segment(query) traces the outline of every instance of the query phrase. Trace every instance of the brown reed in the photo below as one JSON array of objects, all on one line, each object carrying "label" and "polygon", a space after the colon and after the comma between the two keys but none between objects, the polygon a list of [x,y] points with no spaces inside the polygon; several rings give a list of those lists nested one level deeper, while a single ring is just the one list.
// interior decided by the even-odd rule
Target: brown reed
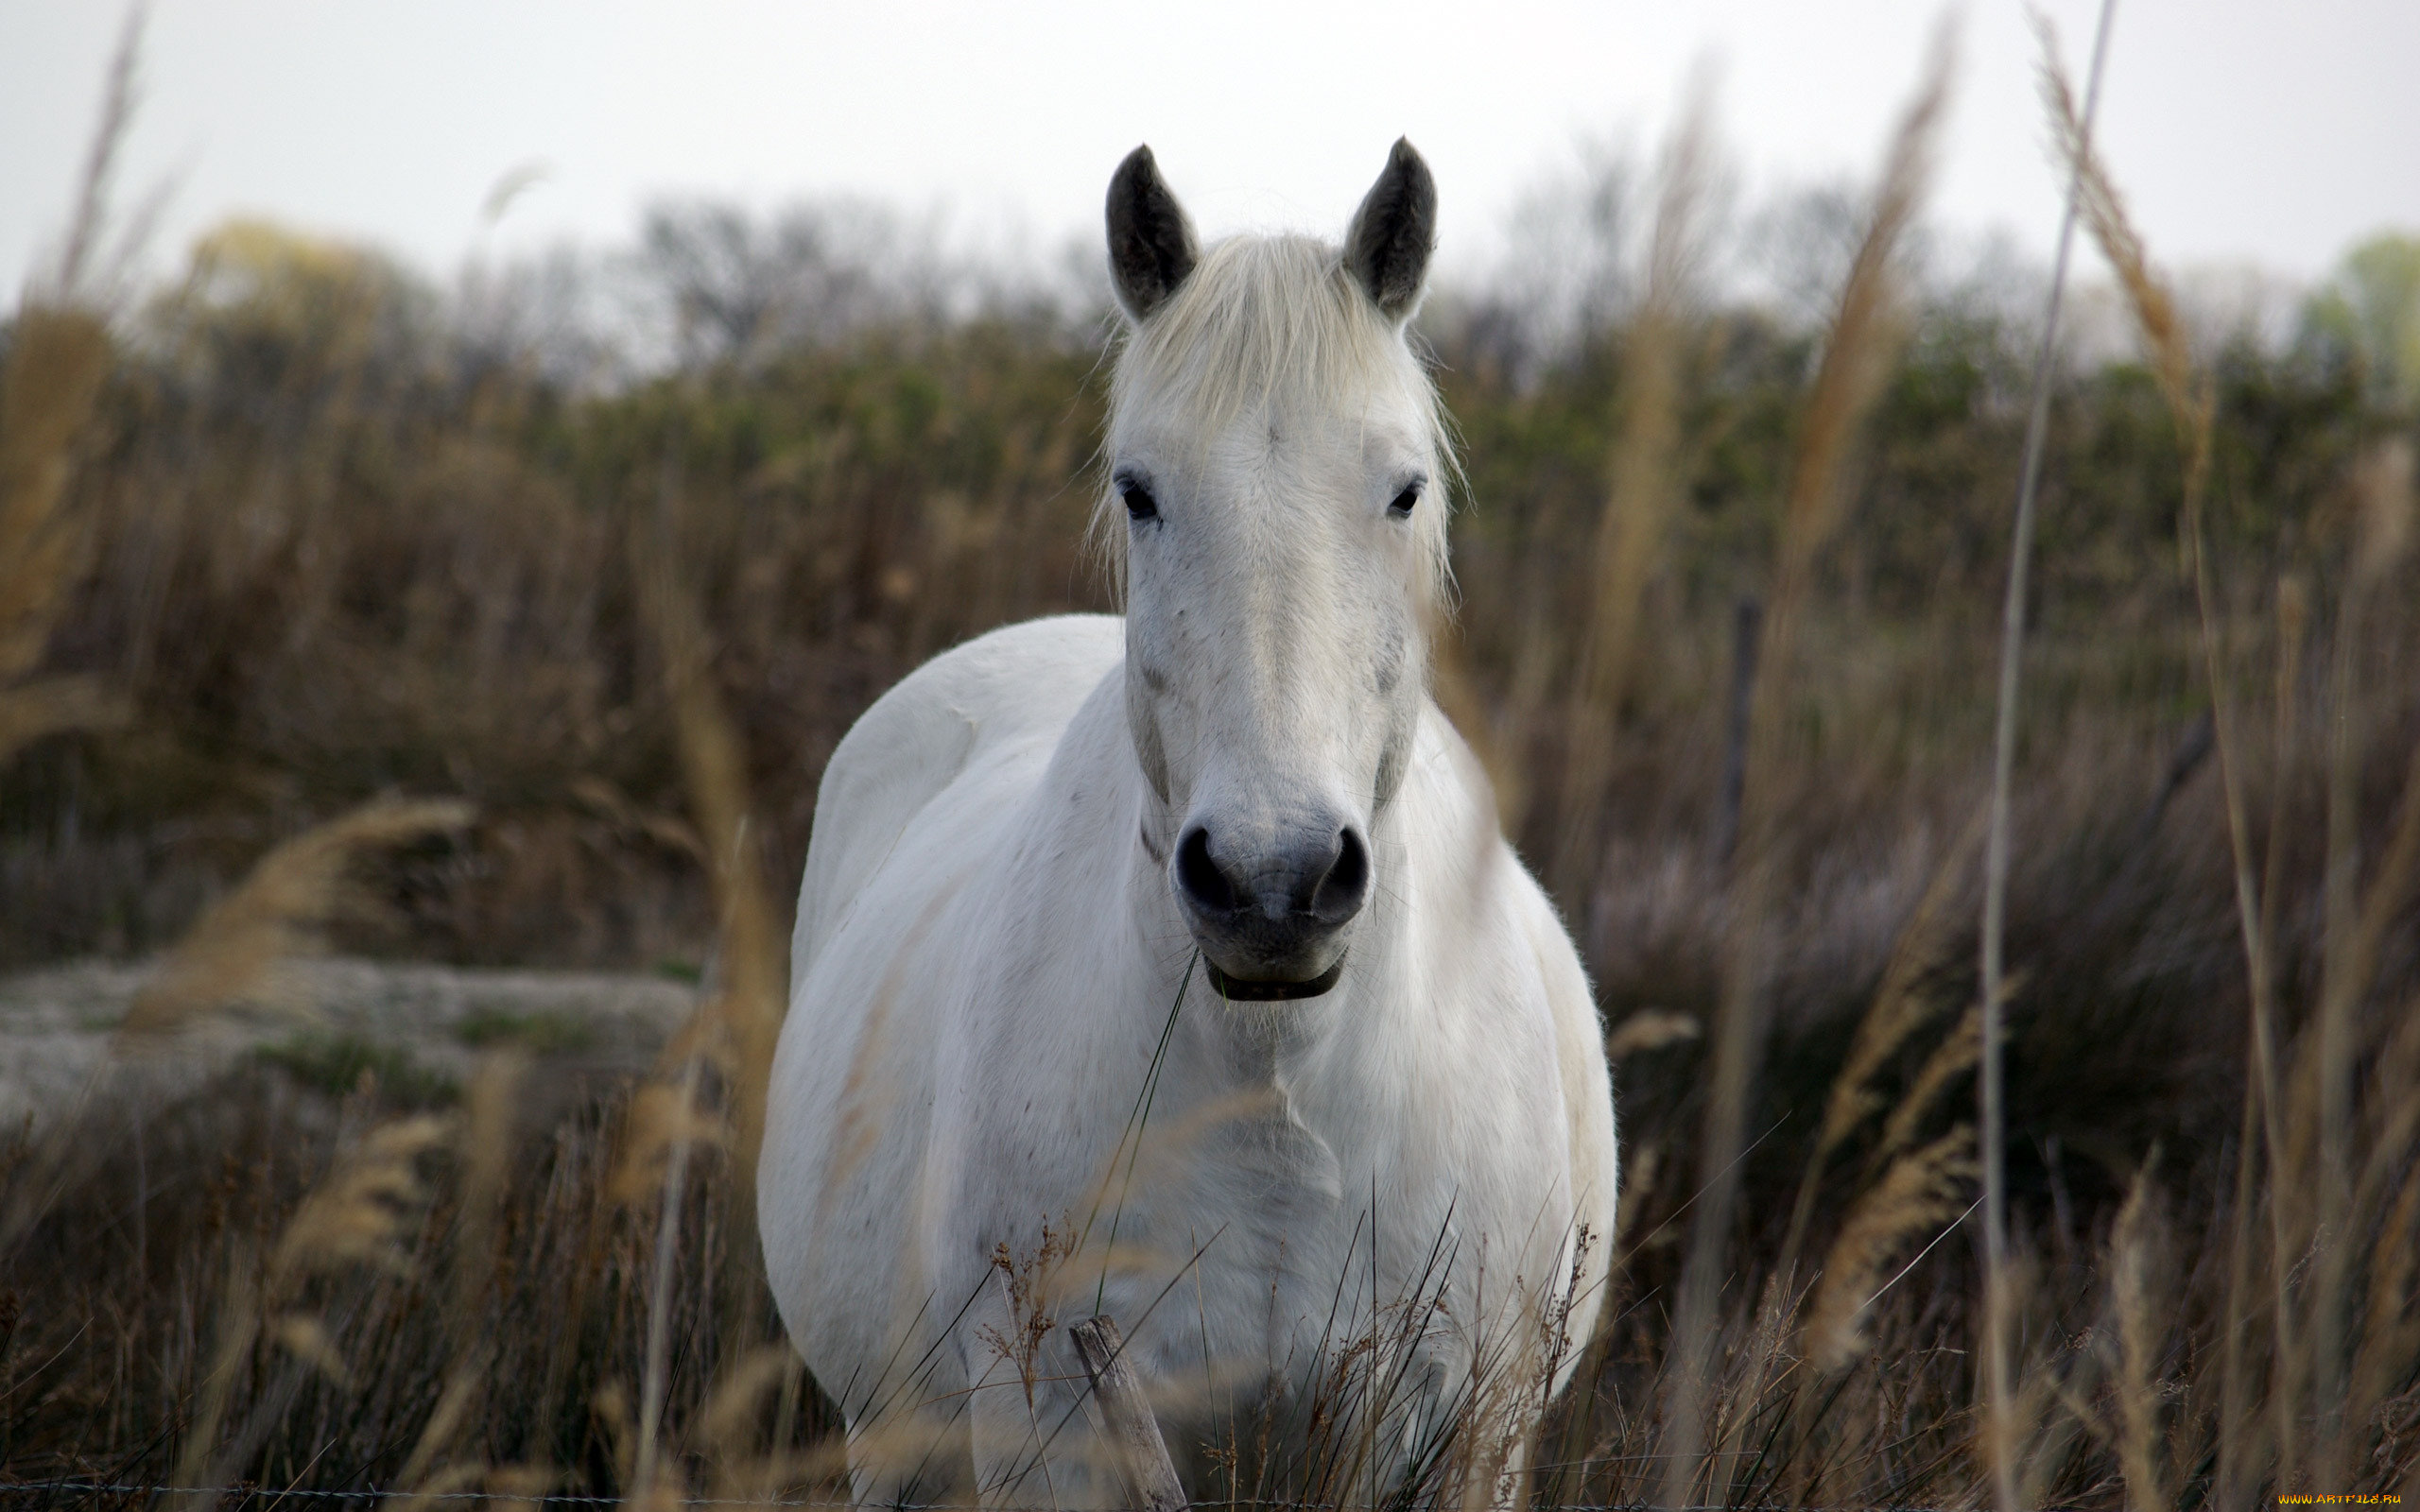
[{"label": "brown reed", "polygon": [[1605,1050],[1608,1061],[1616,1065],[1630,1057],[1702,1040],[1703,1025],[1693,1016],[1666,1010],[1645,1009],[1628,1016],[1606,1036]]},{"label": "brown reed", "polygon": [[[631,570],[661,666],[694,819],[704,843],[720,919],[717,984],[666,1058],[682,1044],[676,1078],[644,1088],[633,1105],[629,1149],[614,1189],[620,1201],[661,1188],[662,1197],[632,1481],[644,1496],[669,1495],[659,1470],[659,1435],[666,1392],[668,1289],[690,1152],[699,1144],[729,1150],[740,1178],[724,1182],[725,1223],[735,1241],[725,1251],[726,1326],[739,1338],[753,1337],[764,1326],[763,1288],[756,1250],[752,1176],[762,1141],[769,1072],[783,1012],[786,971],[751,828],[751,806],[741,736],[712,680],[711,651],[689,588],[682,578],[677,528],[683,503],[675,471],[668,461],[652,528],[630,536]],[[724,1109],[718,1116],[700,1108],[701,1056],[711,1056],[722,1074]]]},{"label": "brown reed", "polygon": [[345,886],[347,869],[364,853],[410,844],[470,824],[471,806],[455,800],[415,800],[390,797],[379,799],[284,842],[263,856],[239,886],[207,909],[137,994],[120,1030],[138,1038],[172,1030],[233,1006],[255,1005],[307,1010],[277,971],[282,962],[320,948],[320,928],[345,907],[362,907],[364,895]]},{"label": "brown reed", "polygon": [[6,370],[0,373],[0,769],[22,748],[51,733],[122,726],[131,713],[124,695],[91,676],[32,679],[70,591],[83,574],[93,544],[88,522],[68,509],[72,483],[112,357],[107,327],[88,287],[107,228],[109,185],[134,111],[133,80],[146,12],[140,5],[130,9],[111,59],[102,103],[78,182],[76,206],[59,265],[17,312]]},{"label": "brown reed", "polygon": [[[2221,657],[2204,529],[2204,503],[2213,442],[2216,400],[2207,382],[2199,380],[2187,335],[2169,286],[2153,268],[2121,196],[2080,117],[2072,88],[2053,59],[2044,69],[2043,86],[2060,155],[2072,175],[2087,226],[2118,280],[2185,451],[2180,524],[2197,604],[2204,675],[2209,695],[2235,881],[2237,913],[2251,986],[2254,1062],[2273,1177],[2283,1165],[2275,1068],[2268,1057],[2277,1010],[2271,990],[2270,943],[2262,936],[2244,799]],[[2296,1358],[2291,1312],[2285,1292],[2290,1252],[2283,1202],[2272,1202],[2272,1248],[2267,1263],[2276,1290],[2273,1320],[2281,1362]],[[2282,1478],[2290,1479],[2294,1466],[2292,1396],[2273,1383],[2273,1429]]]},{"label": "brown reed", "polygon": [[[1938,1106],[1948,1089],[1974,1069],[1980,1057],[1983,1028],[1980,1005],[1970,1005],[1922,1062],[1904,1095],[1886,1120],[1873,1159],[1885,1160],[1912,1145],[1917,1130]],[[2019,984],[2012,982],[2010,992]]]},{"label": "brown reed", "polygon": [[1602,791],[1613,737],[1629,686],[1646,593],[1685,482],[1680,468],[1680,364],[1692,319],[1692,281],[1703,253],[1705,210],[1714,149],[1710,87],[1702,77],[1685,104],[1660,164],[1657,208],[1648,252],[1644,293],[1629,325],[1622,370],[1620,424],[1610,464],[1611,479],[1596,531],[1594,586],[1564,708],[1566,726],[1559,850],[1548,862],[1558,896],[1585,900],[1594,890],[1601,847]]},{"label": "brown reed", "polygon": [[498,1246],[498,1220],[510,1187],[508,1162],[515,1135],[515,1102],[529,1069],[528,1057],[510,1047],[485,1055],[470,1088],[464,1115],[456,1125],[461,1168],[459,1213],[452,1249],[452,1274],[445,1332],[455,1344],[442,1388],[396,1480],[428,1496],[439,1495],[428,1476],[440,1458],[449,1452],[483,1397],[494,1350],[478,1325],[485,1296],[493,1283]]},{"label": "brown reed", "polygon": [[[1823,1119],[1798,1189],[1780,1268],[1787,1272],[1793,1265],[1815,1203],[1825,1163],[1866,1121],[1888,1105],[1874,1084],[1884,1068],[1944,1005],[1939,994],[1924,990],[1925,980],[1946,960],[1950,947],[1951,905],[1961,895],[1983,835],[1983,816],[1979,815],[1964,830],[1939,865],[1894,943],[1883,975],[1826,1094]],[[1920,1082],[1931,1078],[1927,1092],[1937,1091],[1960,1071],[1948,1040],[1928,1060]],[[1895,1112],[1883,1153],[1897,1149],[1906,1132]],[[1904,1101],[1900,1110],[1910,1120],[1923,1116],[1912,1101]]]},{"label": "brown reed", "polygon": [[2163,1258],[2150,1177],[2156,1162],[2156,1150],[2133,1179],[2111,1237],[2111,1304],[2117,1322],[2118,1364],[2115,1391],[2119,1421],[2118,1436],[2129,1506],[2147,1512],[2174,1505],[2162,1453],[2162,1365],[2169,1304],[2158,1280]]},{"label": "brown reed", "polygon": [[[217,1353],[201,1387],[199,1410],[184,1427],[175,1486],[196,1488],[186,1503],[195,1512],[205,1512],[293,1401],[305,1369],[343,1378],[351,1376],[319,1315],[288,1310],[307,1280],[359,1266],[403,1275],[411,1264],[403,1245],[406,1215],[430,1195],[417,1170],[418,1160],[448,1133],[448,1120],[424,1115],[379,1125],[338,1160],[326,1180],[302,1200],[268,1254],[258,1279],[241,1259],[228,1271],[227,1293],[214,1322],[218,1332]],[[266,1327],[270,1336],[298,1359],[278,1386],[264,1394],[224,1445],[218,1439],[233,1377]]]},{"label": "brown reed", "polygon": [[[2248,1506],[2245,1467],[2259,1460],[2255,1437],[2266,1430],[2255,1410],[2249,1338],[2255,1329],[2254,1299],[2262,1268],[2255,1244],[2264,1207],[2256,1182],[2264,1153],[2272,1162],[2281,1142],[2274,1133],[2277,1112],[2268,1100],[2276,1051],[2270,1039],[2271,1018],[2256,1012],[2240,1113],[2221,1365],[2221,1402],[2216,1489],[2223,1506]],[[2307,593],[2299,577],[2286,576],[2278,584],[2272,750],[2273,779],[2257,937],[2274,939],[2279,901],[2283,894],[2288,782],[2298,730],[2298,686],[2308,613]],[[2256,1000],[2273,999],[2273,959],[2263,954],[2264,981],[2254,983]],[[2282,1303],[2269,1322],[2272,1330],[2282,1330]]]},{"label": "brown reed", "polygon": [[[2367,593],[2390,568],[2367,568],[2363,559],[2394,561],[2408,532],[2409,479],[2391,453],[2377,453],[2360,472],[2361,527],[2331,658],[2332,712],[2324,897],[2325,937],[2318,1019],[2285,1086],[2273,1058],[2276,1012],[2264,921],[2270,914],[2255,882],[2203,512],[2213,446],[2215,404],[2208,382],[2200,380],[2173,299],[2149,260],[2114,183],[2077,124],[2071,93],[2054,73],[2049,92],[2063,149],[2083,187],[2087,219],[2124,292],[2186,452],[2181,526],[2193,582],[2236,879],[2237,910],[2251,981],[2253,1069],[2269,1167],[2271,1329],[2274,1344],[2268,1397],[2278,1485],[2295,1485],[2304,1466],[2303,1425],[2317,1421],[2315,1469],[2324,1476],[2342,1476],[2349,1463],[2348,1293],[2355,1259],[2350,1236],[2377,1219],[2365,1208],[2353,1152],[2355,1133],[2356,1009],[2371,986],[2368,922],[2399,912],[2420,849],[2420,753],[2415,753],[2401,806],[2413,833],[2407,847],[2400,823],[2364,897],[2358,882],[2359,850],[2353,831],[2352,730],[2358,715],[2355,665]],[[2239,1496],[2244,1470],[2239,1452],[2229,1460],[2230,1490]],[[2308,1266],[2308,1283],[2297,1297],[2294,1275]]]},{"label": "brown reed", "polygon": [[1785,700],[1794,686],[1797,643],[1816,561],[1844,515],[1841,473],[1853,438],[1875,398],[1903,329],[1894,282],[1899,247],[1928,181],[1934,136],[1948,99],[1952,38],[1945,22],[1936,35],[1915,94],[1896,125],[1858,247],[1841,292],[1820,367],[1800,424],[1783,505],[1779,554],[1757,661],[1731,922],[1723,951],[1721,997],[1714,1031],[1714,1069],[1700,1151],[1702,1190],[1692,1221],[1672,1343],[1675,1366],[1664,1414],[1671,1440],[1660,1495],[1668,1505],[1691,1504],[1702,1476],[1713,1336],[1736,1198],[1745,1121],[1763,1052],[1767,1022],[1771,902],[1778,862],[1774,786],[1786,748]]},{"label": "brown reed", "polygon": [[124,698],[90,677],[33,678],[71,589],[82,574],[92,542],[84,521],[69,509],[70,484],[112,355],[106,328],[97,315],[71,307],[36,305],[19,311],[5,373],[0,373],[0,765],[36,739],[58,731],[122,723],[128,713]]},{"label": "brown reed", "polygon": [[1912,1242],[1970,1211],[1963,1193],[1978,1174],[1973,1126],[1962,1124],[1939,1139],[1894,1160],[1880,1180],[1852,1204],[1826,1255],[1803,1326],[1806,1356],[1821,1371],[1839,1371],[1864,1354],[1874,1343],[1865,1322],[1873,1304],[1887,1287],[1885,1270]]}]

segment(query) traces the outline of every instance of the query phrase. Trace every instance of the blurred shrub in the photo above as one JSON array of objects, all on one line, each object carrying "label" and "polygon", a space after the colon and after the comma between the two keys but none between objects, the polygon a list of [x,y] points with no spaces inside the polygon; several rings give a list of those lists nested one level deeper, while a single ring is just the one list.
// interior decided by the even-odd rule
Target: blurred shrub
[{"label": "blurred shrub", "polygon": [[[821,761],[862,708],[925,657],[1005,621],[1114,602],[1080,543],[1096,486],[1106,322],[1088,290],[971,282],[896,223],[826,210],[770,223],[693,205],[660,211],[624,259],[477,272],[443,295],[372,254],[252,223],[229,225],[118,332],[91,457],[73,487],[95,549],[42,670],[105,678],[137,711],[127,730],[48,738],[15,760],[0,788],[0,963],[159,948],[275,840],[385,790],[459,794],[480,813],[471,832],[406,850],[385,872],[389,921],[339,922],[340,944],[474,961],[629,967],[707,957],[714,913],[632,575],[633,553],[673,552],[708,621],[715,679],[743,734],[772,875],[798,875]],[[1642,594],[1643,656],[1611,742],[1574,742],[1576,657],[1629,351],[1619,184],[1589,201],[1587,290],[1555,281],[1440,295],[1424,329],[1462,436],[1470,486],[1457,527],[1458,634],[1444,655],[1451,710],[1494,768],[1515,841],[1544,859],[1581,813],[1602,868],[1563,890],[1608,1010],[1711,1008],[1725,902],[1719,850],[1736,603],[1764,591],[1803,394],[1822,340],[1780,301],[1699,309],[1680,349],[1682,508]],[[2175,535],[2179,444],[2149,371],[2124,362],[2070,370],[2056,390],[2038,565],[2015,931],[2058,990],[2027,1021],[2045,1059],[2016,1058],[2015,1108],[2118,1150],[2191,1103],[2202,1129],[2222,1129],[2223,1105],[2198,1102],[2236,1066],[2227,866],[2215,798],[2186,753],[2206,699]],[[1850,518],[1823,558],[1790,713],[1806,736],[1781,799],[1793,826],[1776,1097],[1818,1096],[1848,1021],[1980,794],[2006,529],[2033,337],[2012,289],[1970,282],[1926,302],[1851,467]],[[2237,679],[2270,686],[2280,581],[2332,582],[2348,545],[2347,459],[2401,413],[2332,336],[2330,292],[2290,350],[2240,342],[2221,356],[2213,547]],[[2382,823],[2412,698],[2385,698],[2362,727],[2365,810]],[[2100,1091],[2029,1104],[2026,1069],[2122,1040]],[[2287,749],[2281,820],[2316,825],[2314,757]],[[1636,1117],[1686,1120],[1690,1086],[1664,1078],[1624,1092]],[[2387,287],[2394,257],[2364,248],[2342,287]],[[2372,627],[2385,666],[2411,627],[2401,612]],[[2282,952],[2302,961],[2312,921],[2290,917]],[[1602,751],[1603,770],[1566,773],[1572,750]],[[622,329],[580,312],[599,302],[631,312]],[[1823,224],[1820,195],[1789,225]]]}]

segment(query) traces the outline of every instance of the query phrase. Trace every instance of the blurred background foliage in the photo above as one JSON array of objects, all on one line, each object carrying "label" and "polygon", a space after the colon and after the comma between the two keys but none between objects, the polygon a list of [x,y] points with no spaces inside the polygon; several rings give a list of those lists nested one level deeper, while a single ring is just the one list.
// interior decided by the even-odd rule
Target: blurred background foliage
[{"label": "blurred background foliage", "polygon": [[[1087,552],[1113,318],[1091,251],[1057,269],[1002,266],[870,203],[808,204],[770,216],[696,200],[658,206],[625,249],[470,266],[442,285],[365,249],[252,220],[228,223],[109,315],[29,298],[0,339],[0,969],[164,951],[202,918],[278,925],[247,939],[453,963],[662,971],[737,1001],[787,932],[738,906],[747,864],[778,900],[800,873],[823,760],[864,707],[927,656],[1010,620],[1116,604],[1103,563]],[[2063,1359],[2085,1431],[2130,1402],[2172,1401],[2177,1481],[2206,1488],[2259,1371],[2205,1366],[2253,1334],[2252,1211],[2290,1213],[2328,1144],[2272,1148],[2269,1184],[2252,1186],[2248,990],[2237,855],[2259,856],[2262,930],[2298,1126],[2314,1128],[2322,1005],[2360,1021],[2365,1199],[2409,1190],[2420,1100],[2420,946],[2409,893],[2420,710],[2408,442],[2420,438],[2420,239],[2379,234],[2310,290],[2212,276],[2181,290],[2213,406],[2206,529],[2214,642],[2207,650],[2180,525],[2188,439],[2110,289],[2079,288],[2051,399],[2016,785],[2007,1118],[2013,1219],[2035,1272],[2029,1351]],[[1606,151],[1524,202],[1501,267],[1431,297],[1418,326],[1462,440],[1453,617],[1437,651],[1438,696],[1492,772],[1506,830],[1548,883],[1585,955],[1609,1028],[1626,1144],[1619,1298],[1567,1429],[1573,1454],[1651,1463],[1644,1417],[1599,1443],[1590,1414],[1654,1399],[1729,951],[1753,625],[1783,567],[1791,484],[1834,306],[1868,213],[1862,195],[1827,186],[1722,213],[1677,300],[1657,305],[1647,271],[1649,174]],[[1888,371],[1768,680],[1787,758],[1769,768],[1772,1044],[1754,1094],[1740,1213],[1752,1246],[1726,1366],[1777,1354],[1802,1238],[1857,1232],[1878,1177],[1929,1152],[1954,1188],[1975,1054],[1977,841],[1990,766],[2001,595],[2044,277],[1998,249],[1917,235]],[[590,1107],[534,1165],[489,1324],[459,1287],[456,1342],[498,1340],[498,1380],[544,1381],[490,1445],[600,1487],[647,1478],[607,1453],[604,1401],[630,1378],[645,1226],[594,1202],[625,1114]],[[303,1117],[267,1083],[200,1103],[228,1128],[114,1164],[31,1256],[119,1256],[121,1218],[161,1207],[132,1274],[185,1264],[164,1235],[270,1230],[320,1151],[373,1105],[452,1100],[339,1044],[298,1043],[268,1065],[344,1101]],[[1791,1429],[1812,1458],[1853,1418],[1876,1497],[1934,1496],[1974,1438],[1963,1341],[1977,1259],[1950,1245],[1877,1315],[1890,1366]],[[132,1465],[186,1425],[199,1371],[196,1268],[138,1296],[105,1360],[0,1425],[78,1467],[102,1413]],[[2380,1219],[2355,1423],[2303,1425],[2288,1347],[2268,1383],[2281,1447],[2324,1428],[2383,1486],[2420,1445],[2420,1337],[2407,1327],[2412,1200]],[[420,1324],[422,1278],[379,1292],[373,1394],[266,1397],[289,1466],[342,1443],[380,1466],[429,1418],[447,1343]],[[719,1369],[766,1340],[741,1160],[716,1166],[682,1253],[719,1256],[679,1327]],[[1673,414],[1670,500],[1646,561],[1606,571],[1629,421],[1655,372]],[[2156,1183],[2180,1238],[2162,1283],[2180,1323],[2138,1349],[2149,1292],[2103,1304],[2104,1255],[2143,1274]],[[1590,662],[1611,593],[1635,594],[1635,642],[1617,679]],[[2057,1450],[2065,1496],[2117,1505],[2111,1453]],[[2247,832],[2231,847],[2211,712],[2225,692]],[[1800,1400],[1751,1372],[1734,1382],[1744,1433]],[[1954,1211],[1914,1204],[1853,1280]],[[2278,1228],[2277,1296],[2305,1263]],[[260,899],[309,891],[297,924]],[[775,1420],[814,1417],[793,1381]],[[156,1353],[156,1400],[126,1383]],[[2313,1314],[2342,1319],[2342,1272]],[[233,1202],[240,1149],[260,1189]]]},{"label": "blurred background foliage", "polygon": [[[226,224],[111,325],[106,380],[70,488],[82,547],[40,670],[98,679],[126,700],[123,724],[34,741],[0,778],[0,965],[160,950],[276,841],[383,792],[461,796],[476,823],[406,848],[380,883],[389,908],[338,927],[348,949],[480,964],[695,968],[715,934],[665,694],[638,612],[633,563],[667,551],[702,605],[716,680],[742,732],[768,875],[782,895],[803,861],[821,764],[858,712],[925,657],[1011,619],[1115,605],[1102,567],[1085,554],[1111,323],[1098,276],[991,268],[868,204],[809,205],[771,217],[694,201],[658,207],[622,251],[470,269],[443,288],[366,249],[250,220]],[[1680,353],[1682,504],[1643,588],[1641,651],[1598,770],[1569,781],[1574,721],[1603,716],[1574,692],[1634,323],[1638,174],[1610,154],[1532,205],[1493,281],[1437,292],[1420,325],[1461,435],[1469,485],[1456,525],[1457,626],[1441,658],[1441,694],[1496,777],[1508,831],[1541,867],[1579,822],[1595,868],[1553,879],[1613,1022],[1648,1006],[1708,1016],[1718,989],[1736,624],[1771,576],[1786,472],[1856,209],[1845,191],[1809,191],[1742,218],[1734,263],[1703,271]],[[2030,964],[2013,1107],[2042,1137],[2098,1151],[2100,1190],[2156,1136],[2198,1147],[2232,1127],[2242,995],[2189,582],[2178,555],[2180,442],[2154,379],[2086,297],[2053,403],[2020,782],[2014,954]],[[1982,800],[1999,599],[2041,277],[1988,248],[1961,261],[1937,243],[1919,255],[1908,339],[1853,462],[1849,522],[1825,553],[1791,699],[1801,755],[1783,779],[1792,856],[1773,1097],[1815,1096],[1911,908]],[[2212,543],[2227,637],[2226,670],[2257,704],[2274,680],[2280,590],[2325,621],[2353,535],[2347,476],[2355,454],[2420,413],[2420,240],[2382,234],[2282,314],[2201,319],[2219,406]],[[2383,825],[2419,715],[2407,594],[2366,625],[2377,671],[2359,714],[2365,815]],[[2317,747],[2255,751],[2297,834],[2321,828]],[[1626,1121],[1684,1127],[1693,1079],[1663,1076],[1624,1091]],[[2285,920],[2288,972],[2312,958],[2312,917]],[[2389,995],[2419,980],[2408,940],[2382,970]],[[1941,992],[1971,991],[1961,954],[1944,952]],[[2282,852],[2315,877],[2317,842]],[[2317,672],[2287,682],[2319,708]]]}]

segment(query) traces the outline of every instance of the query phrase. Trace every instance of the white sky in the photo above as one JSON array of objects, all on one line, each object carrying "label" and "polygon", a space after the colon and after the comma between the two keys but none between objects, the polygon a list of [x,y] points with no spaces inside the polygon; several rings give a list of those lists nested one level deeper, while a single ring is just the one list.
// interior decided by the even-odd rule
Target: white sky
[{"label": "white sky", "polygon": [[[152,260],[173,259],[196,232],[238,210],[372,241],[438,272],[475,251],[626,239],[646,198],[666,191],[732,195],[760,206],[833,189],[872,195],[1047,252],[1071,234],[1096,236],[1102,187],[1122,153],[1146,139],[1205,232],[1277,223],[1337,232],[1397,134],[1409,134],[1434,164],[1443,202],[1443,266],[1474,268],[1492,251],[1512,198],[1587,135],[1651,143],[1670,117],[1695,60],[1716,61],[1723,135],[1749,185],[1869,173],[1940,9],[1933,0],[1495,0],[1489,4],[1225,0],[1221,4],[775,3],[771,0],[159,0],[147,38],[139,114],[118,198],[176,178]],[[2420,230],[2420,4],[2412,0],[2120,0],[2101,136],[2156,255],[2179,265],[2254,264],[2281,274],[2316,275],[2357,236],[2388,226]],[[61,226],[119,14],[106,0],[0,0],[0,288],[13,289]],[[2005,228],[2027,251],[2047,255],[2059,211],[2031,78],[2034,49],[2019,0],[1966,0],[1959,94],[1939,180],[1937,218],[1954,229]],[[548,170],[483,237],[477,209],[502,175],[534,161]],[[2046,0],[2077,70],[2089,44],[2093,0]]]}]

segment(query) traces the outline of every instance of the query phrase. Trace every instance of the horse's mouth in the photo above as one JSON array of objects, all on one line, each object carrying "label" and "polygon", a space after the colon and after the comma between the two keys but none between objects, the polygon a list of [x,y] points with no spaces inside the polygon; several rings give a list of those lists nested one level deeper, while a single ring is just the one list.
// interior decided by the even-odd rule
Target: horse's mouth
[{"label": "horse's mouth", "polygon": [[1340,955],[1330,968],[1314,977],[1296,981],[1245,980],[1231,977],[1205,957],[1202,962],[1211,985],[1223,1000],[1243,1002],[1290,1001],[1318,997],[1331,990],[1340,980],[1345,962]]}]

